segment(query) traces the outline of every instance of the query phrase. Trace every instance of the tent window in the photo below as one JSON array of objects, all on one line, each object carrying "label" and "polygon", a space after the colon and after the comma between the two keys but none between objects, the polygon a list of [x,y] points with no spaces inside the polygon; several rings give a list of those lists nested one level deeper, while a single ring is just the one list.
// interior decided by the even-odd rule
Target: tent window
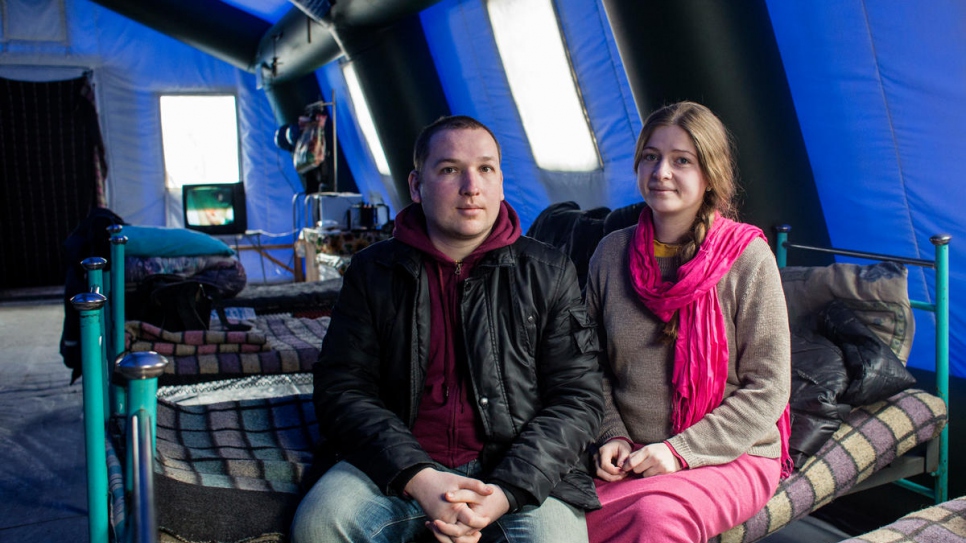
[{"label": "tent window", "polygon": [[487,0],[487,7],[497,47],[504,66],[508,81],[537,165],[542,169],[554,171],[592,171],[600,168],[600,162],[593,136],[588,123],[551,0]]},{"label": "tent window", "polygon": [[231,95],[209,95],[161,95],[160,101],[161,125],[166,187],[173,192],[180,192],[181,185],[207,183],[234,183],[240,181],[238,124],[235,97]]},{"label": "tent window", "polygon": [[374,122],[356,73],[351,63],[343,63],[342,68],[355,117],[363,134],[380,174],[386,176],[390,175],[389,165],[376,131]]}]

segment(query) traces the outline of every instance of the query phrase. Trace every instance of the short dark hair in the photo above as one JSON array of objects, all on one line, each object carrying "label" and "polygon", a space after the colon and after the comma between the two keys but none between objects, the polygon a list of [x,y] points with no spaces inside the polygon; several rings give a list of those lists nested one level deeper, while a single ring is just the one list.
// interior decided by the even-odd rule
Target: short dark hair
[{"label": "short dark hair", "polygon": [[471,117],[463,115],[442,116],[429,125],[423,128],[416,140],[413,156],[414,169],[420,171],[430,153],[430,146],[431,140],[436,134],[445,130],[458,130],[483,129],[492,137],[497,147],[499,161],[501,157],[501,150],[500,145],[496,137],[488,127]]}]

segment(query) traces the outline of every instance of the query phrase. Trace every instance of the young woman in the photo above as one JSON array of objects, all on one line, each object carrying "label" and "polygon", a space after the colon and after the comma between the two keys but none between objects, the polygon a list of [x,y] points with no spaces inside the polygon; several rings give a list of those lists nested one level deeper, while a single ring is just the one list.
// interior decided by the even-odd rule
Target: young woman
[{"label": "young woman", "polygon": [[735,178],[730,138],[723,124],[708,108],[690,101],[664,107],[647,117],[637,143],[635,162],[639,190],[647,203],[636,225],[603,238],[591,260],[586,294],[588,308],[597,321],[601,338],[606,408],[596,454],[597,488],[603,509],[587,514],[590,541],[698,542],[706,540],[741,523],[763,507],[792,467],[787,451],[790,378],[790,337],[784,297],[775,260],[760,228],[732,221]]}]

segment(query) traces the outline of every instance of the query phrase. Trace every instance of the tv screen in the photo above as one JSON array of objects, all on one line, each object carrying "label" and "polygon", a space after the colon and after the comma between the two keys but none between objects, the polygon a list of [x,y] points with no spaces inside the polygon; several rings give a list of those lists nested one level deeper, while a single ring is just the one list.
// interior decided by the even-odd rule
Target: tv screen
[{"label": "tv screen", "polygon": [[184,223],[186,228],[203,232],[212,235],[228,235],[243,234],[247,229],[246,201],[243,182],[223,184],[205,184],[183,185],[183,197]]}]

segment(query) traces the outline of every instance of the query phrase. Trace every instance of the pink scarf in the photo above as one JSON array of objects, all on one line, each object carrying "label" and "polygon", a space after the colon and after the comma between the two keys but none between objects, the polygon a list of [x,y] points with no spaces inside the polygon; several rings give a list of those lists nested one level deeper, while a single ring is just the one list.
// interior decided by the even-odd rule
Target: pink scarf
[{"label": "pink scarf", "polygon": [[[694,257],[679,268],[676,282],[663,282],[654,252],[654,230],[650,208],[644,207],[629,252],[630,270],[635,291],[647,308],[666,323],[678,312],[678,336],[675,343],[674,366],[672,378],[673,394],[672,428],[675,433],[680,433],[698,421],[722,403],[728,374],[729,354],[725,321],[719,302],[716,285],[755,238],[765,239],[763,232],[755,226],[736,222],[716,214],[710,231]],[[781,438],[782,479],[790,475],[792,468],[788,447],[790,431],[790,411],[788,405],[777,423]]]}]

